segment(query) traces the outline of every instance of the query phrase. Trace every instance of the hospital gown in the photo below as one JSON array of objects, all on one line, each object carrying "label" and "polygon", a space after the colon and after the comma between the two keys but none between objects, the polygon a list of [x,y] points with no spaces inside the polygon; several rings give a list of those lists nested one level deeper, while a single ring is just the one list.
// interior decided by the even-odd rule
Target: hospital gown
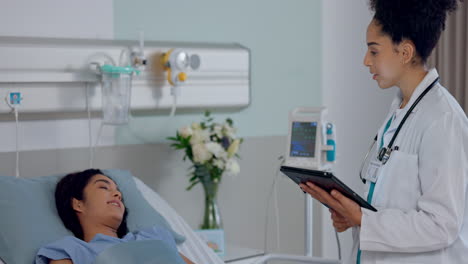
[{"label": "hospital gown", "polygon": [[114,245],[131,241],[152,240],[161,240],[165,242],[177,252],[177,249],[174,237],[167,229],[159,227],[155,227],[146,229],[133,233],[129,233],[122,238],[116,238],[101,234],[97,234],[89,243],[72,236],[68,236],[42,247],[38,252],[36,256],[35,264],[48,264],[50,260],[71,259],[74,264],[92,264],[99,254],[106,249]]}]

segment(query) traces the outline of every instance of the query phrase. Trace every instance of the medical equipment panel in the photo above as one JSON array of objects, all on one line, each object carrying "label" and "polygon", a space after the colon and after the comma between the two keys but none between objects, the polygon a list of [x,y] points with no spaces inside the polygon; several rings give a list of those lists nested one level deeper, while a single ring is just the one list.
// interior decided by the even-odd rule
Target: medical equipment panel
[{"label": "medical equipment panel", "polygon": [[285,164],[289,166],[323,170],[329,168],[331,163],[335,162],[335,146],[333,125],[324,121],[323,117],[325,112],[325,108],[303,108],[297,108],[290,112],[289,117],[289,126],[288,141],[286,153],[287,152]]},{"label": "medical equipment panel", "polygon": [[[326,108],[322,107],[300,107],[293,110],[289,113],[288,133],[285,159],[280,158],[282,161],[278,170],[283,172],[295,182],[299,184],[309,177],[317,176],[321,176],[319,179],[330,185],[336,185],[344,188],[339,180],[332,176],[331,171],[332,164],[336,161],[336,154],[335,129],[333,124],[325,120]],[[294,260],[306,262],[323,263],[340,263],[340,261],[327,261],[313,257],[313,238],[319,230],[314,230],[314,206],[311,196],[307,194],[305,196],[305,217],[304,221],[305,225],[305,256],[287,255],[280,254],[276,255],[267,255],[264,259],[285,260]],[[311,175],[305,175],[304,171],[316,173]],[[339,241],[337,233],[335,233],[339,248]]]},{"label": "medical equipment panel", "polygon": [[[136,40],[65,39],[21,37],[0,37],[0,98],[4,98],[11,89],[21,92],[26,99],[21,106],[22,113],[58,113],[86,111],[86,85],[91,88],[89,104],[93,111],[102,109],[102,93],[100,85],[103,76],[96,73],[97,66],[110,65],[129,64],[142,72],[132,76],[131,110],[152,110],[171,109],[173,102],[171,87],[161,63],[163,55],[173,49],[184,51],[191,56],[190,66],[197,70],[184,71],[180,78],[184,79],[184,85],[180,87],[180,95],[177,99],[177,107],[186,109],[209,108],[240,108],[248,106],[250,102],[250,50],[238,44],[186,43],[177,42],[145,41],[144,46]],[[10,113],[10,108],[4,104],[0,104],[0,113]],[[98,64],[93,68],[92,63]]]}]

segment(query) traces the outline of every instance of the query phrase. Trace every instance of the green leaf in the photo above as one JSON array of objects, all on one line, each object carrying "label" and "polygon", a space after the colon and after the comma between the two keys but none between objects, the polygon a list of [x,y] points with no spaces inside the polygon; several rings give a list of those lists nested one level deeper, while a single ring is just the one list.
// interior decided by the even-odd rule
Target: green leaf
[{"label": "green leaf", "polygon": [[193,158],[193,154],[191,148],[187,148],[185,152],[187,157],[189,157],[189,158],[192,162]]},{"label": "green leaf", "polygon": [[197,175],[193,175],[189,180],[191,182],[192,182],[198,179],[198,176]]},{"label": "green leaf", "polygon": [[188,191],[190,191],[194,186],[200,182],[201,181],[197,181],[195,182],[194,182],[189,186],[185,189]]},{"label": "green leaf", "polygon": [[231,126],[233,126],[233,122],[232,119],[228,118],[227,117],[226,122]]}]

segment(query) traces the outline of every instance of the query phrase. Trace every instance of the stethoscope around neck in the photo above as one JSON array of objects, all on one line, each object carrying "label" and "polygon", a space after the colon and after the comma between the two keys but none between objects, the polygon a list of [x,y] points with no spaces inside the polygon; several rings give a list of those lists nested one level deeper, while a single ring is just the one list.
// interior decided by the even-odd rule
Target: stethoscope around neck
[{"label": "stethoscope around neck", "polygon": [[[439,81],[439,77],[437,77],[423,92],[416,100],[412,105],[403,118],[394,134],[387,147],[382,147],[379,151],[377,156],[377,160],[381,162],[382,165],[385,165],[394,150],[398,150],[399,148],[398,146],[392,147],[402,127],[406,121],[409,116],[417,105],[422,99],[435,85]],[[359,176],[363,183],[367,183],[366,182],[362,175],[365,164],[369,157],[371,151],[374,147],[377,141],[378,135],[376,135],[361,165]]]}]

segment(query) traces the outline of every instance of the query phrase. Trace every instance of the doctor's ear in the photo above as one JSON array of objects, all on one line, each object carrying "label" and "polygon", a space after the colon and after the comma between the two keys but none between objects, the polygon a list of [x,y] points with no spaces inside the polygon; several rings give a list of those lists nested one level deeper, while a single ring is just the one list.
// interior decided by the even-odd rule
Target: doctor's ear
[{"label": "doctor's ear", "polygon": [[412,64],[416,62],[417,60],[417,54],[415,46],[413,42],[409,40],[403,40],[400,44],[399,50],[401,54],[401,60],[402,64],[406,64],[410,63]]},{"label": "doctor's ear", "polygon": [[72,198],[72,207],[75,212],[79,212],[79,213],[83,212],[83,202],[75,198]]}]

